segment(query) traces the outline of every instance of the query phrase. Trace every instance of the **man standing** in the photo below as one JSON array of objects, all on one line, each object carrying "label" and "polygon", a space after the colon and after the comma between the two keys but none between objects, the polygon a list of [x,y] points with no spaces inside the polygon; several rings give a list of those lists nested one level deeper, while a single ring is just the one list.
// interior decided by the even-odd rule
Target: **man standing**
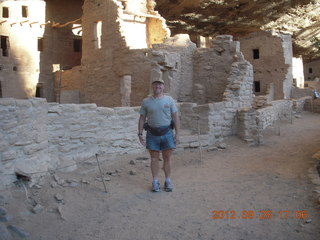
[{"label": "man standing", "polygon": [[[143,100],[140,111],[140,116],[138,124],[138,136],[141,144],[145,146],[149,151],[151,159],[151,170],[153,179],[152,186],[152,191],[156,192],[160,192],[160,183],[158,179],[160,151],[162,152],[163,162],[163,168],[165,175],[165,180],[164,187],[165,191],[170,192],[174,189],[170,178],[171,172],[171,158],[172,150],[176,148],[176,146],[179,142],[179,137],[180,123],[176,105],[172,97],[164,95],[164,81],[160,79],[152,82],[152,87],[153,95]],[[147,132],[145,140],[142,133],[144,128],[145,128]],[[173,127],[175,130],[175,134],[173,134]],[[145,124],[147,120],[147,124]]]}]

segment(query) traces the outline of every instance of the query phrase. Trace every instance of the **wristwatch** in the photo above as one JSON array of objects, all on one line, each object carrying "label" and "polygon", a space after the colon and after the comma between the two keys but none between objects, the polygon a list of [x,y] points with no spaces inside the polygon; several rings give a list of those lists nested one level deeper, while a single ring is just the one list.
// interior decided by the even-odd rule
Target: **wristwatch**
[{"label": "wristwatch", "polygon": [[138,136],[142,136],[143,134],[142,133],[138,133]]}]

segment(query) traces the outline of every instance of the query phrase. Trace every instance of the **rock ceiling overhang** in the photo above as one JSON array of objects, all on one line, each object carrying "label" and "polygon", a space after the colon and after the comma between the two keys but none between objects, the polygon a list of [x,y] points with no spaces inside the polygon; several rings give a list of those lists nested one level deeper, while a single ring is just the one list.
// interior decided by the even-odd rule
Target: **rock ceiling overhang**
[{"label": "rock ceiling overhang", "polygon": [[320,58],[320,49],[316,48],[312,40],[316,37],[320,38],[320,0],[221,0],[156,0],[157,5],[155,9],[167,20],[167,24],[171,30],[172,34],[183,33],[187,33],[191,35],[214,36],[222,34],[230,34],[234,36],[241,36],[261,30],[267,31],[272,30],[279,32],[291,34],[293,39],[293,47],[295,56],[301,55],[306,61],[310,60]]}]

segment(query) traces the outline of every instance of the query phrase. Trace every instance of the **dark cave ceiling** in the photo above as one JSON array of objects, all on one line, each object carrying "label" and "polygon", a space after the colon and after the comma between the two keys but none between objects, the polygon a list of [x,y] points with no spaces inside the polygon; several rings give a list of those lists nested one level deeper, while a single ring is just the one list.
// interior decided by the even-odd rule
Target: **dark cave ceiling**
[{"label": "dark cave ceiling", "polygon": [[172,34],[183,33],[187,33],[191,35],[213,36],[224,34],[230,34],[234,36],[242,36],[255,31],[264,30],[262,31],[274,30],[279,32],[291,34],[293,39],[294,56],[301,55],[307,61],[320,58],[320,49],[316,48],[312,40],[316,37],[320,37],[320,0],[258,0],[159,0],[154,0],[157,4],[155,8],[167,21],[167,25],[171,30]]}]

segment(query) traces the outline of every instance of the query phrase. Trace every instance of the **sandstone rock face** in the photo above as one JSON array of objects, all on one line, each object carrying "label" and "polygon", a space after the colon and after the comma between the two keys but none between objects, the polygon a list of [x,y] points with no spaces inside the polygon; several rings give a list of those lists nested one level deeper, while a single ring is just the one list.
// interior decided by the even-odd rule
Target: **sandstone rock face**
[{"label": "sandstone rock face", "polygon": [[320,53],[319,49],[315,48],[312,41],[317,35],[319,31],[319,25],[317,21],[320,11],[320,4],[318,0],[295,0],[291,1],[287,0],[276,0],[264,1],[242,0],[237,1],[225,0],[156,0],[157,5],[155,9],[167,20],[167,24],[170,28],[173,34],[180,33],[188,33],[192,35],[213,36],[224,34],[230,34],[234,36],[238,36],[261,30],[275,30],[284,33],[290,33],[293,37],[295,55],[303,55],[304,59],[319,57]]}]

